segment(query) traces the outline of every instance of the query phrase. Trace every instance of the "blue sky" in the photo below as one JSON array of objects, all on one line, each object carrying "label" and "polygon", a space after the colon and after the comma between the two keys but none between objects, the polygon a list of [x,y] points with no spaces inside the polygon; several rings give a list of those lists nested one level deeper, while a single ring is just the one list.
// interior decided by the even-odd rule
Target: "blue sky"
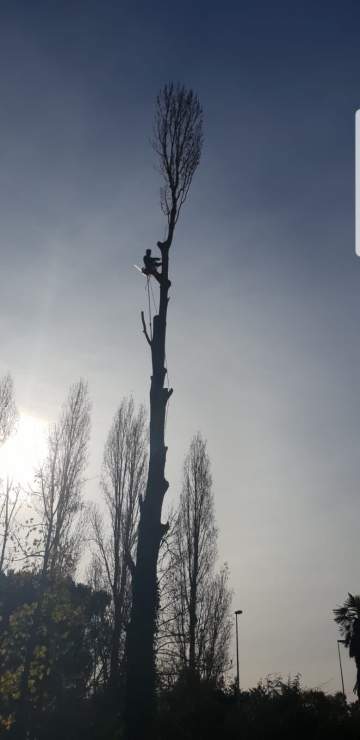
[{"label": "blue sky", "polygon": [[[178,226],[173,253],[168,347],[169,373],[174,390],[168,421],[170,502],[178,496],[182,459],[197,428],[208,438],[220,530],[219,557],[230,564],[235,606],[245,610],[241,622],[241,672],[243,685],[252,685],[268,672],[302,673],[305,683],[333,690],[339,687],[335,629],[330,612],[350,591],[358,592],[359,446],[360,427],[359,372],[360,263],[354,252],[354,112],[360,105],[359,9],[357,2],[229,2],[184,2],[178,6],[163,2],[16,2],[2,2],[0,10],[0,277],[2,349],[0,371],[12,370],[20,408],[48,420],[55,419],[69,384],[81,375],[88,378],[93,402],[93,426],[88,496],[95,499],[103,444],[113,413],[122,396],[132,392],[138,401],[147,400],[149,363],[138,314],[146,304],[143,281],[133,267],[164,233],[158,198],[159,180],[149,143],[155,94],[164,82],[173,78],[197,89],[206,115],[204,156]],[[353,683],[353,667],[346,666],[348,689]]]}]

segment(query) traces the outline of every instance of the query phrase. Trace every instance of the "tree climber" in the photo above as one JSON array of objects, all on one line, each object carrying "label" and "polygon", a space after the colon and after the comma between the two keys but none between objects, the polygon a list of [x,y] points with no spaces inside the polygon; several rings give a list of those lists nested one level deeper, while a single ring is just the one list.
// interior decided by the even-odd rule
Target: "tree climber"
[{"label": "tree climber", "polygon": [[161,267],[162,263],[160,259],[151,256],[151,249],[147,249],[145,254],[143,258],[144,266],[142,269],[143,274],[149,276],[153,276],[160,282],[161,275],[158,273],[157,268]]}]

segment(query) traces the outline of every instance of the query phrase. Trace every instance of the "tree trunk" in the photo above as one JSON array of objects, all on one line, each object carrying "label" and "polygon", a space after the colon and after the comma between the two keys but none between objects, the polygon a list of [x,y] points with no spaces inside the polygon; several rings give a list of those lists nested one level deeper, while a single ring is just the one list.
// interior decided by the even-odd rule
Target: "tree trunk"
[{"label": "tree trunk", "polygon": [[360,701],[360,656],[355,656],[355,661],[357,673],[355,686],[354,688],[354,692],[356,693],[359,703]]},{"label": "tree trunk", "polygon": [[150,260],[154,267],[145,273],[156,278],[160,286],[159,314],[154,317],[152,339],[148,334],[143,314],[142,318],[144,334],[151,348],[152,370],[150,393],[150,450],[148,476],[145,498],[141,505],[136,564],[133,568],[133,585],[131,619],[127,635],[127,670],[126,725],[128,740],[147,740],[153,736],[155,709],[155,665],[154,646],[158,601],[157,563],[161,540],[168,526],[161,523],[161,515],[163,499],[168,487],[165,477],[166,448],[164,439],[166,406],[172,390],[164,387],[166,371],[165,362],[166,320],[170,283],[168,277],[169,253],[177,220],[188,193],[194,172],[199,164],[203,137],[202,130],[202,111],[198,98],[192,91],[171,83],[164,87],[157,97],[157,105],[155,114],[153,147],[158,156],[163,183],[160,193],[161,208],[167,219],[168,231],[166,241],[157,243],[161,253],[161,274],[157,270],[157,263]]},{"label": "tree trunk", "polygon": [[194,553],[192,577],[190,587],[189,614],[189,666],[191,679],[195,678],[196,671],[197,667],[196,662],[196,633],[197,611],[198,582],[199,572],[199,533],[197,525],[197,513],[195,509],[195,524],[193,540]]},{"label": "tree trunk", "polygon": [[165,242],[158,242],[162,257],[162,271],[159,277],[160,291],[159,313],[154,317],[152,340],[148,335],[143,321],[146,338],[151,347],[152,371],[150,394],[150,450],[147,486],[144,500],[141,504],[136,565],[133,574],[133,586],[131,620],[128,630],[127,642],[127,731],[129,740],[143,740],[152,736],[155,707],[155,665],[154,646],[158,601],[157,565],[160,542],[168,526],[161,523],[161,515],[163,499],[169,485],[165,478],[165,466],[167,449],[164,442],[166,405],[173,390],[164,388],[164,384],[166,372],[165,363],[166,324],[169,286],[168,273],[169,249],[171,244],[174,225],[169,230],[169,236]]},{"label": "tree trunk", "polygon": [[115,690],[118,685],[120,640],[121,632],[121,604],[117,595],[114,601],[114,626],[111,644],[110,666],[109,681],[111,690]]},{"label": "tree trunk", "polygon": [[195,676],[197,667],[196,662],[196,634],[197,612],[197,587],[198,567],[196,562],[194,569],[190,590],[189,609],[189,666],[190,674],[193,678]]},{"label": "tree trunk", "polygon": [[114,598],[114,627],[111,646],[110,668],[109,681],[111,690],[114,691],[119,687],[119,679],[120,669],[119,660],[121,633],[124,627],[124,605],[126,581],[126,563],[123,561],[121,572],[119,592],[116,594],[117,588],[115,589]]}]

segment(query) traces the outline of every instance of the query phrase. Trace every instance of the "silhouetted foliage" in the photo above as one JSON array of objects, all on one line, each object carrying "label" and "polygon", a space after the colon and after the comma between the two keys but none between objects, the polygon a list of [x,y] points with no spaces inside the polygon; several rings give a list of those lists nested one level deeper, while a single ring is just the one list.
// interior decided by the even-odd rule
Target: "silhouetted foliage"
[{"label": "silhouetted foliage", "polygon": [[278,677],[271,677],[261,682],[255,689],[242,693],[236,698],[235,685],[231,690],[217,687],[206,681],[201,681],[190,688],[186,676],[182,676],[172,690],[162,693],[159,720],[159,740],[211,740],[305,740],[354,740],[360,737],[360,716],[358,710],[347,706],[342,694],[326,696],[322,691],[301,689],[299,677],[285,681]]},{"label": "silhouetted foliage", "polygon": [[[109,596],[67,578],[48,581],[41,602],[41,611],[37,622],[36,641],[31,667],[28,721],[25,735],[16,720],[17,704],[21,672],[39,592],[44,587],[39,574],[12,573],[0,575],[0,647],[1,665],[0,688],[0,735],[11,740],[83,740],[122,740],[123,736],[122,702],[111,691],[97,690],[93,680],[103,642],[108,643],[108,635],[104,634],[109,606]],[[270,676],[253,689],[236,695],[235,688],[203,679],[189,681],[186,668],[171,688],[159,692],[156,734],[157,740],[308,740],[357,740],[360,736],[360,713],[358,704],[348,706],[342,694],[326,695],[322,691],[302,688],[299,676],[285,681],[279,676]]]},{"label": "silhouetted foliage", "polygon": [[339,607],[334,610],[335,620],[339,626],[345,644],[349,649],[349,656],[354,659],[356,665],[357,675],[354,691],[357,695],[360,702],[360,595],[353,596],[350,592],[342,607]]},{"label": "silhouetted foliage", "polygon": [[44,588],[44,576],[26,572],[12,573],[0,575],[0,608],[1,612],[0,633],[1,672],[0,683],[0,721],[3,729],[12,729],[11,737],[23,739],[17,728],[23,732],[23,723],[17,723],[18,704],[21,691],[21,679],[27,655],[27,644],[30,639],[34,645],[31,651],[26,712],[27,723],[26,730],[31,738],[47,738],[59,729],[59,721],[67,736],[76,737],[71,726],[72,713],[77,707],[81,714],[81,703],[91,692],[97,644],[102,638],[101,627],[102,619],[108,604],[108,596],[102,592],[95,592],[87,586],[76,584],[69,578],[48,581]]}]

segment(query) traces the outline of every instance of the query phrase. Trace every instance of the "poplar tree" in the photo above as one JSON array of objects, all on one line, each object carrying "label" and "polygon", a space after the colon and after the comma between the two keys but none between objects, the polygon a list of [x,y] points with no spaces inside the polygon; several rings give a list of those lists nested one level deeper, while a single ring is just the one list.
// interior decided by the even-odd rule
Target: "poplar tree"
[{"label": "poplar tree", "polygon": [[142,317],[143,331],[151,352],[152,370],[150,390],[150,441],[148,474],[145,496],[141,503],[136,560],[133,570],[133,581],[131,619],[127,637],[127,679],[126,718],[128,740],[141,740],[151,736],[155,711],[155,656],[154,643],[158,604],[157,564],[161,541],[167,530],[167,524],[162,522],[162,508],[164,497],[169,485],[165,477],[165,468],[167,449],[165,442],[165,421],[167,405],[173,389],[165,387],[166,371],[166,328],[170,286],[169,271],[169,259],[175,231],[182,207],[187,197],[193,176],[199,164],[203,140],[203,113],[198,97],[193,91],[172,83],[164,86],[157,97],[153,141],[153,147],[157,155],[162,181],[160,193],[160,204],[167,223],[166,239],[157,242],[161,263],[153,272],[159,291],[159,310],[153,321],[152,333],[148,331],[143,312]]}]

